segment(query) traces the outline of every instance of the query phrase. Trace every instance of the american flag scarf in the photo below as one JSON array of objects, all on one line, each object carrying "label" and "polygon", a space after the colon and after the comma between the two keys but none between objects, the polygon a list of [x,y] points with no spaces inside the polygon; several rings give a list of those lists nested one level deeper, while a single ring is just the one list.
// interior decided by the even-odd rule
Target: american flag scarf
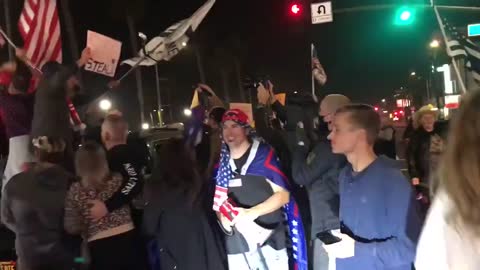
[{"label": "american flag scarf", "polygon": [[[255,156],[244,172],[243,169],[241,175],[256,175],[263,176],[277,185],[289,190],[287,177],[281,171],[278,159],[272,147],[255,139],[252,146],[252,151]],[[294,270],[308,270],[307,251],[304,228],[296,201],[295,201],[292,195],[288,204],[284,206],[284,211],[288,225],[289,236],[292,244],[291,253],[294,263]],[[234,178],[234,173],[230,164],[231,159],[229,150],[225,142],[222,146],[220,162],[216,177],[216,186],[214,198],[213,210],[221,213],[228,218],[233,218],[237,213],[233,210],[233,206],[228,199],[228,185],[230,180]]]}]

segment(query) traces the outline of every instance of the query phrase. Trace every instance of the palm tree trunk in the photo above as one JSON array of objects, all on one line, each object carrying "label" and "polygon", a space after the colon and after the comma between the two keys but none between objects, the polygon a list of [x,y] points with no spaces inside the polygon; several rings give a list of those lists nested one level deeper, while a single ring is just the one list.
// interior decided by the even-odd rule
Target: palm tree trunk
[{"label": "palm tree trunk", "polygon": [[72,58],[73,56],[73,61],[75,61],[80,58],[79,51],[78,42],[76,34],[74,27],[73,20],[70,10],[69,4],[69,0],[61,0],[60,3],[62,10],[62,14],[64,17],[67,31],[71,50]]},{"label": "palm tree trunk", "polygon": [[223,82],[224,98],[226,103],[230,103],[229,87],[228,74],[225,70],[221,70],[222,84]]},{"label": "palm tree trunk", "polygon": [[245,102],[246,100],[245,92],[243,88],[243,83],[241,69],[240,62],[237,56],[233,57],[233,58],[235,69],[236,77],[238,85],[238,90],[240,94],[240,96],[241,102]]},{"label": "palm tree trunk", "polygon": [[[6,27],[6,33],[10,39],[11,37],[12,39],[12,29],[10,12],[11,12],[10,8],[10,4],[9,1],[11,0],[4,0],[4,11]],[[14,50],[12,46],[8,46],[8,49],[9,61],[13,61],[15,59],[15,55]]]}]

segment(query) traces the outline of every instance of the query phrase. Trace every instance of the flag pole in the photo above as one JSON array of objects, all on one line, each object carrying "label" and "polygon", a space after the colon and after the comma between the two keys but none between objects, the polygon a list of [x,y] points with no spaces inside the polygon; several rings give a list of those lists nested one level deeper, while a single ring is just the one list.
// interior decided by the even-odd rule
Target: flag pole
[{"label": "flag pole", "polygon": [[[457,62],[453,57],[452,59],[452,63],[460,85],[462,93],[467,93],[467,89],[466,88],[465,83],[461,75]],[[441,30],[442,34],[445,44],[447,50],[450,50],[448,46],[448,41],[443,23],[440,16],[437,6],[434,6],[434,10],[436,15],[439,26]]]},{"label": "flag pole", "polygon": [[[15,49],[19,48],[16,45],[3,30],[0,26],[0,35],[2,35],[7,42],[11,47],[11,48]],[[42,74],[42,71],[36,66],[28,59],[24,59],[24,61],[28,66],[41,74]]]}]

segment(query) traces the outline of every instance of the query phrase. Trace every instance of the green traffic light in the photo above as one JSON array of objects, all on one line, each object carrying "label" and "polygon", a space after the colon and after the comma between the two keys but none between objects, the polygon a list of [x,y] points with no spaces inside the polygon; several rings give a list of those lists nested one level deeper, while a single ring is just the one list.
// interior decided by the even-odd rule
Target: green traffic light
[{"label": "green traffic light", "polygon": [[411,16],[411,12],[409,11],[403,11],[400,16],[400,19],[403,21],[407,21],[409,20]]},{"label": "green traffic light", "polygon": [[397,10],[396,12],[394,24],[397,25],[408,25],[412,23],[414,21],[415,17],[415,10],[409,7],[402,7],[398,9]]}]

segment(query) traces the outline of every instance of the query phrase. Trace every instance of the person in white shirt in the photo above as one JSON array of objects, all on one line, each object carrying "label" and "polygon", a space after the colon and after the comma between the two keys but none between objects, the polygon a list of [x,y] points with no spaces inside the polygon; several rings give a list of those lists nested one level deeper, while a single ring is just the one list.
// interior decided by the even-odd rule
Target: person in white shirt
[{"label": "person in white shirt", "polygon": [[455,118],[449,134],[449,139],[438,174],[438,187],[435,198],[427,218],[417,249],[417,254],[415,266],[417,270],[473,270],[480,269],[480,139],[480,110],[478,104],[480,104],[480,90],[468,94],[462,101],[461,107]]}]

